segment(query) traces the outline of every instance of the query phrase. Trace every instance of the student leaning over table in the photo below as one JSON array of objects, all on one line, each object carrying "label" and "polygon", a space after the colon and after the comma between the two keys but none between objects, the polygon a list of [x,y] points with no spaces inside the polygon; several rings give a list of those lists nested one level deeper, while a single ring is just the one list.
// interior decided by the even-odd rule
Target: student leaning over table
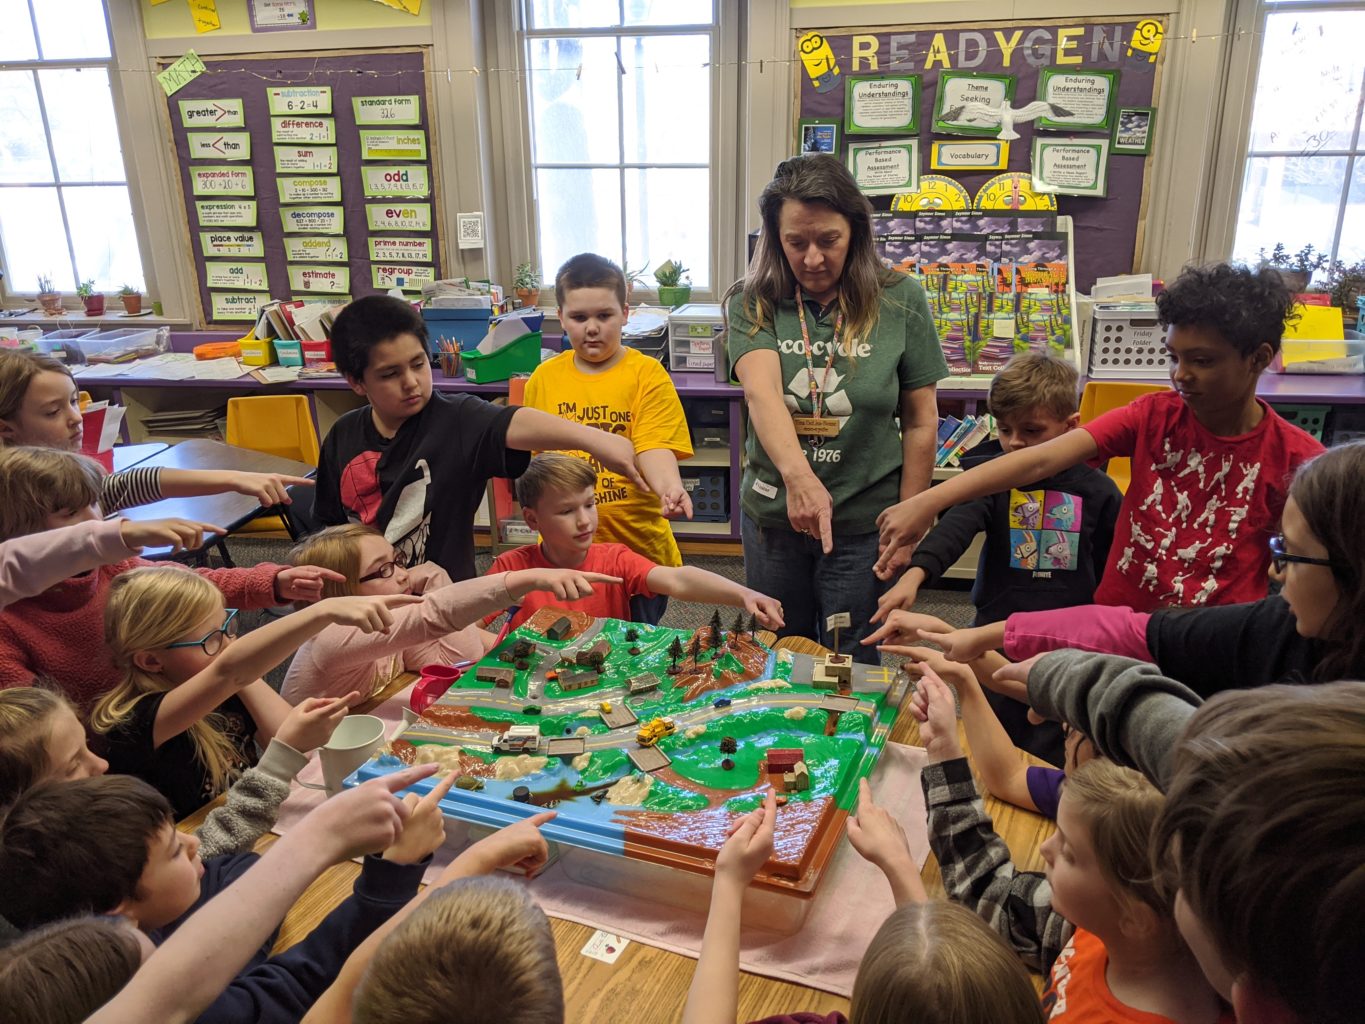
[{"label": "student leaning over table", "polygon": [[[853,628],[841,632],[840,647],[859,660],[874,662],[876,653],[857,644],[893,574],[878,579],[871,570],[878,557],[877,515],[887,506],[923,491],[930,483],[937,428],[936,382],[949,373],[922,288],[913,280],[882,267],[874,251],[869,204],[842,163],[826,154],[785,159],[758,200],[764,224],[748,274],[726,293],[727,347],[750,409],[740,498],[747,584],[781,601],[787,622],[779,635],[805,635],[833,645],[824,621],[831,613],[850,612]],[[908,563],[908,551],[895,568]]]}]

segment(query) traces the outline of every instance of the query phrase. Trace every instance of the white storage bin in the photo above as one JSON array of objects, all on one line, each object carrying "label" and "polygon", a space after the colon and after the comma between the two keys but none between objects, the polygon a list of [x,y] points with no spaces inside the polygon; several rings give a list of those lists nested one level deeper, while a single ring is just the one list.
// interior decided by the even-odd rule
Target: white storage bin
[{"label": "white storage bin", "polygon": [[676,371],[714,371],[719,344],[717,337],[723,329],[722,309],[718,303],[688,303],[671,311],[669,315],[669,339],[670,369]]},{"label": "white storage bin", "polygon": [[1168,376],[1167,359],[1164,347],[1165,331],[1158,322],[1154,304],[1145,303],[1095,304],[1091,324],[1088,376],[1094,379],[1160,379]]}]

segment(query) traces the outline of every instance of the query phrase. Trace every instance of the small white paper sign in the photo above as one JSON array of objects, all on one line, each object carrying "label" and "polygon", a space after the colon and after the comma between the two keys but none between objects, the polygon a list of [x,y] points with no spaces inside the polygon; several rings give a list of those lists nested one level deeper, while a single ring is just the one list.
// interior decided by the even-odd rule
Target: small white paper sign
[{"label": "small white paper sign", "polygon": [[614,964],[626,947],[630,944],[630,940],[622,936],[598,930],[591,937],[580,953],[608,964]]}]

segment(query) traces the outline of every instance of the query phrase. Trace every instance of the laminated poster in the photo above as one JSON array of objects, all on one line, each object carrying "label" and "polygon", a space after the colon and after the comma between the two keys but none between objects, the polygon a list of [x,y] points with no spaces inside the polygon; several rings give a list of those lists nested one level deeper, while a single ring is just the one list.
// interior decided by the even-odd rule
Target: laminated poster
[{"label": "laminated poster", "polygon": [[256,199],[245,200],[195,200],[197,218],[200,227],[256,227],[258,214]]},{"label": "laminated poster", "polygon": [[361,145],[361,160],[425,160],[427,156],[426,131],[421,129],[398,130],[394,131],[366,129],[361,129],[359,133]]},{"label": "laminated poster", "polygon": [[374,264],[372,268],[372,283],[376,289],[385,290],[395,287],[399,287],[406,291],[420,291],[424,284],[434,281],[434,267],[417,265],[388,265]]},{"label": "laminated poster", "polygon": [[288,267],[288,276],[291,289],[304,292],[333,294],[344,293],[350,288],[349,268],[344,266],[303,266],[291,264]]},{"label": "laminated poster", "polygon": [[187,128],[231,128],[244,126],[244,108],[242,98],[226,99],[182,100],[178,101],[182,125]]},{"label": "laminated poster", "polygon": [[251,32],[270,32],[311,29],[317,27],[313,0],[248,0],[248,9]]},{"label": "laminated poster", "polygon": [[285,236],[283,240],[285,257],[287,261],[310,262],[345,262],[348,258],[348,243],[345,237],[297,237]]},{"label": "laminated poster", "polygon": [[199,231],[202,252],[206,258],[219,257],[264,257],[264,250],[261,231],[222,230]]},{"label": "laminated poster", "polygon": [[314,86],[290,85],[267,87],[267,95],[269,110],[272,115],[326,115],[332,113],[332,88],[328,86]]},{"label": "laminated poster", "polygon": [[387,204],[366,204],[367,227],[372,231],[430,231],[432,226],[431,204],[427,203],[407,203],[396,202]]},{"label": "laminated poster", "polygon": [[232,132],[207,131],[209,132],[187,132],[186,136],[190,159],[201,159],[237,161],[249,160],[251,155],[251,137],[248,131]]},{"label": "laminated poster", "polygon": [[800,154],[821,153],[837,155],[839,147],[840,122],[832,119],[801,119],[799,123],[799,150]]},{"label": "laminated poster", "polygon": [[420,122],[419,96],[415,94],[394,96],[363,96],[353,97],[352,102],[355,122],[358,126],[383,125],[414,125]]},{"label": "laminated poster", "polygon": [[248,167],[216,166],[194,166],[189,169],[193,195],[230,195],[251,196],[255,194],[253,171]]},{"label": "laminated poster", "polygon": [[285,146],[275,145],[274,150],[274,168],[277,173],[311,173],[332,174],[338,171],[338,151],[336,146],[316,146],[304,145]]},{"label": "laminated poster", "polygon": [[335,119],[326,117],[303,117],[287,116],[271,118],[271,138],[274,143],[287,142],[329,144],[336,144]]},{"label": "laminated poster", "polygon": [[376,263],[395,262],[431,262],[433,258],[433,241],[430,237],[373,236],[368,239],[370,259]]},{"label": "laminated poster", "polygon": [[259,307],[269,300],[269,294],[256,292],[211,292],[211,314],[209,319],[216,322],[227,321],[253,321],[257,318]]},{"label": "laminated poster", "polygon": [[277,177],[277,184],[280,204],[341,202],[341,180],[339,176],[318,176],[316,177]]},{"label": "laminated poster", "polygon": [[1040,73],[1039,88],[1039,99],[1053,105],[1052,114],[1038,118],[1036,123],[1038,128],[1074,131],[1109,131],[1111,127],[1111,113],[1117,91],[1119,75],[1118,70],[1064,71],[1054,68],[1043,68]]},{"label": "laminated poster", "polygon": [[845,131],[849,134],[880,134],[913,133],[918,130],[918,114],[920,103],[920,77],[916,75],[869,78],[849,78],[846,85],[845,100]]},{"label": "laminated poster", "polygon": [[268,281],[266,264],[262,262],[205,262],[205,284],[209,288],[224,288],[242,290],[268,291]]},{"label": "laminated poster", "polygon": [[366,198],[389,197],[424,197],[430,194],[429,172],[426,165],[362,166],[362,179],[364,194]]},{"label": "laminated poster", "polygon": [[930,168],[934,170],[1004,170],[1008,165],[1010,142],[998,139],[983,139],[979,141],[933,141],[931,148]]},{"label": "laminated poster", "polygon": [[1112,140],[1112,153],[1128,155],[1145,155],[1150,153],[1156,110],[1151,107],[1119,107],[1116,114],[1114,132]]},{"label": "laminated poster", "polygon": [[870,195],[891,194],[916,191],[918,187],[919,149],[918,139],[906,139],[886,142],[848,144],[847,165],[861,191]]},{"label": "laminated poster", "polygon": [[314,234],[339,235],[344,233],[344,208],[340,206],[294,206],[280,209],[283,231],[287,234]]},{"label": "laminated poster", "polygon": [[1107,192],[1107,164],[1110,143],[1108,139],[1051,139],[1036,135],[1033,140],[1032,159],[1033,189],[1039,193],[1097,197],[1104,197]]},{"label": "laminated poster", "polygon": [[942,71],[940,77],[935,103],[933,130],[937,133],[994,137],[999,133],[1001,124],[1000,110],[1013,98],[1015,86],[1014,76]]}]

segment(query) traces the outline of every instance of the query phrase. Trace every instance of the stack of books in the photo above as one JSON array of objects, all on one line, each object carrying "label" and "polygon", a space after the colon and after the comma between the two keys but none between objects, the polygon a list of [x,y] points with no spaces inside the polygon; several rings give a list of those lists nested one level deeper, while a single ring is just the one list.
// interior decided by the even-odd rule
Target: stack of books
[{"label": "stack of books", "polygon": [[271,340],[276,339],[319,342],[328,340],[335,317],[343,307],[320,302],[297,300],[276,300],[263,306],[252,333],[257,340]]},{"label": "stack of books", "polygon": [[960,456],[993,435],[995,426],[994,419],[986,413],[979,416],[967,415],[964,420],[950,415],[939,422],[938,438],[939,446],[935,460],[935,467],[958,466]]},{"label": "stack of books", "polygon": [[223,440],[226,426],[226,405],[211,409],[192,409],[149,413],[143,416],[141,424],[146,433],[146,440],[172,443],[193,439]]}]

